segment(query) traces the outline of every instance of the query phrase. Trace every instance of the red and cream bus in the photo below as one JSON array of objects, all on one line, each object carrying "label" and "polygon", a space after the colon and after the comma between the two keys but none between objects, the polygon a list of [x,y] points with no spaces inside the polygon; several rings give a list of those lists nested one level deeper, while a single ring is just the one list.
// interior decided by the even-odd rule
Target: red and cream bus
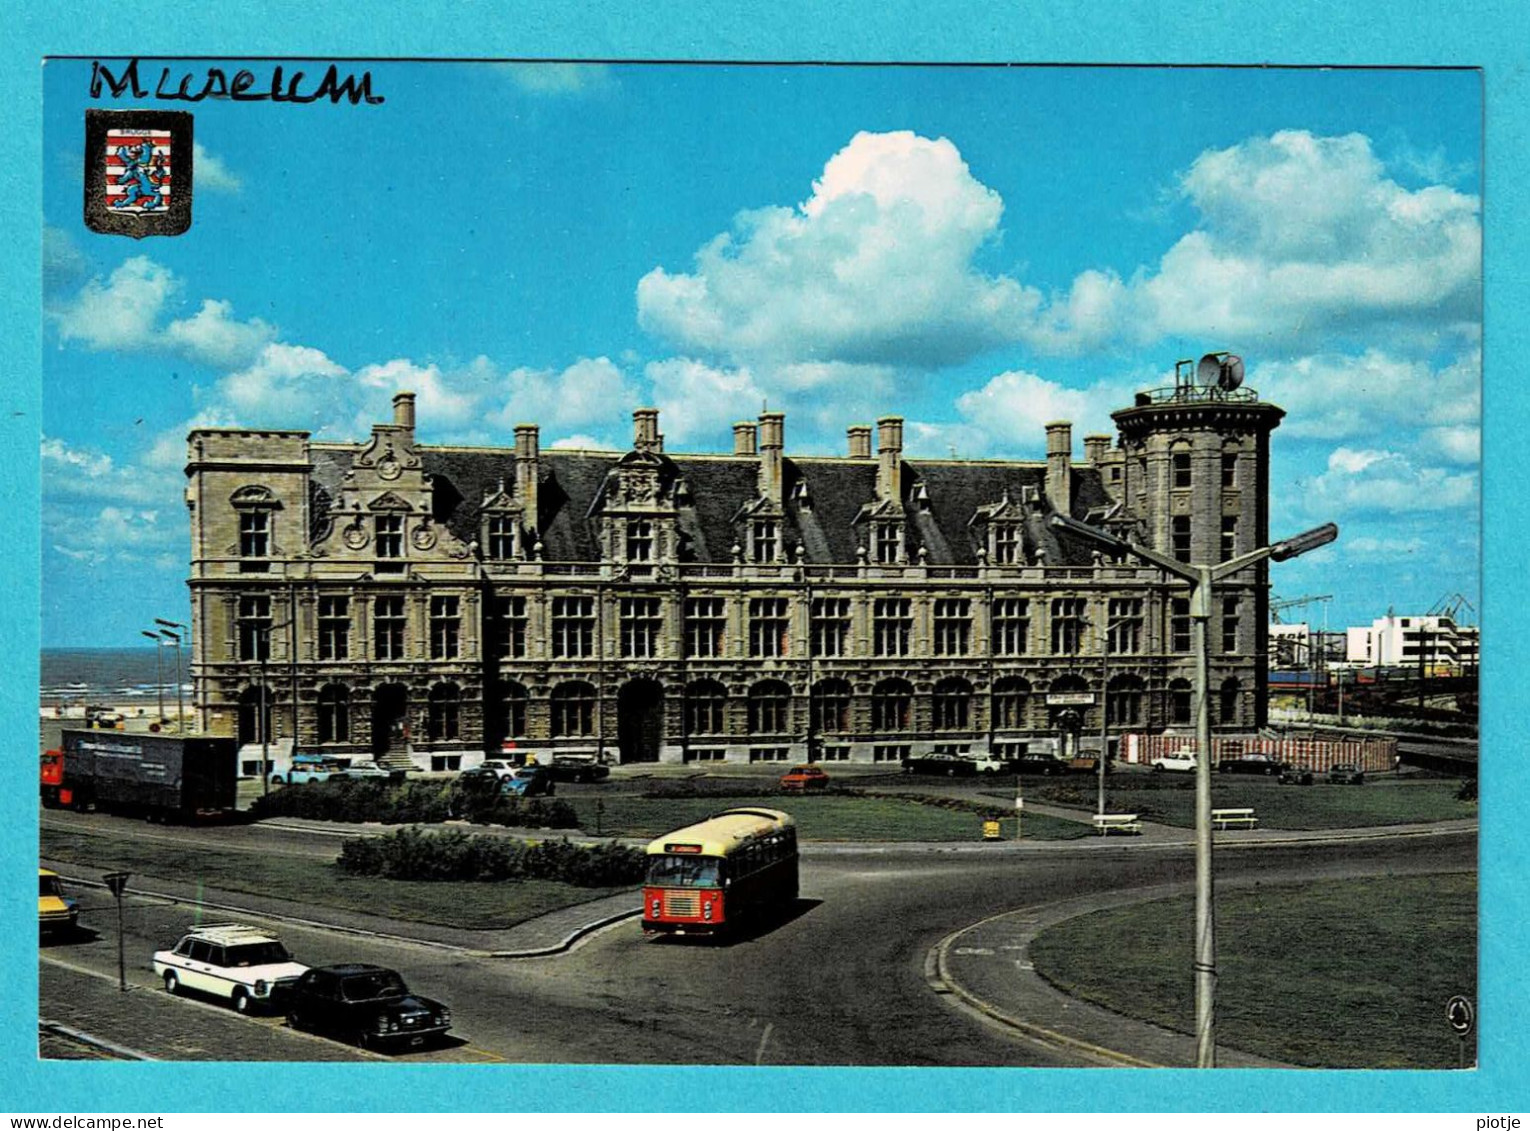
[{"label": "red and cream bus", "polygon": [[736,808],[652,840],[647,849],[647,871],[643,894],[643,930],[649,936],[661,933],[718,933],[738,926],[742,920],[791,907],[798,895],[798,856],[795,824],[788,813],[764,808]]}]

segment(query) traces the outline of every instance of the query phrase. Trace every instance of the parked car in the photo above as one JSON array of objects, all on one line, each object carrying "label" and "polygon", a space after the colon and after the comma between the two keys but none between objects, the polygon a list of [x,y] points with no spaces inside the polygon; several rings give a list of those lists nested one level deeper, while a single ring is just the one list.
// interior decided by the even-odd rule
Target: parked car
[{"label": "parked car", "polygon": [[543,795],[552,796],[555,792],[555,778],[547,767],[539,765],[532,765],[517,769],[508,777],[501,779],[501,789],[504,794],[528,797]]},{"label": "parked car", "polygon": [[354,762],[336,772],[333,776],[351,780],[391,780],[395,778],[404,776],[404,771],[391,771],[384,768],[374,761]]},{"label": "parked car", "polygon": [[553,757],[550,762],[545,763],[545,767],[555,781],[560,781],[580,783],[604,780],[610,773],[609,767],[600,763],[593,755],[567,755]]},{"label": "parked car", "polygon": [[1311,770],[1301,769],[1289,764],[1284,764],[1278,779],[1280,784],[1313,785],[1315,776]]},{"label": "parked car", "polygon": [[1043,776],[1063,775],[1069,772],[1069,765],[1062,760],[1050,755],[1038,753],[1028,753],[1004,762],[1006,769],[1019,774],[1039,774]]},{"label": "parked car", "polygon": [[39,887],[38,910],[40,933],[45,936],[73,932],[78,924],[78,903],[64,893],[58,873],[39,867]]},{"label": "parked car", "polygon": [[477,772],[477,773],[490,774],[502,779],[512,776],[518,766],[511,761],[499,759],[486,759],[477,766],[464,772],[464,775]]},{"label": "parked car", "polygon": [[343,770],[343,762],[324,756],[299,754],[293,757],[289,766],[285,772],[279,769],[273,770],[270,775],[271,785],[296,784],[308,784],[327,780]]},{"label": "parked car", "polygon": [[939,774],[949,776],[972,776],[979,773],[992,774],[1003,772],[1005,763],[989,757],[979,758],[949,753],[932,753],[926,755],[904,759],[902,764],[905,773],[926,774]]},{"label": "parked car", "polygon": [[1330,769],[1327,779],[1330,784],[1342,784],[1363,785],[1365,780],[1363,771],[1357,766],[1353,764],[1334,764]]},{"label": "parked car", "polygon": [[451,1027],[451,1012],[443,1003],[410,992],[402,977],[393,970],[368,964],[343,964],[310,969],[301,976],[291,993],[287,1009],[287,1021],[290,1027],[332,1034],[366,1047],[389,1047],[424,1044],[427,1040],[444,1036]]},{"label": "parked car", "polygon": [[1235,757],[1222,759],[1217,766],[1219,773],[1237,773],[1275,776],[1282,770],[1282,763],[1266,755],[1247,754]]},{"label": "parked car", "polygon": [[786,792],[797,792],[820,791],[828,787],[830,777],[823,768],[817,765],[809,764],[794,767],[780,778],[781,789]]},{"label": "parked car", "polygon": [[1194,772],[1197,768],[1197,760],[1194,754],[1179,752],[1175,752],[1153,760],[1151,764],[1153,772]]},{"label": "parked car", "polygon": [[242,1014],[258,1007],[278,1003],[309,968],[296,962],[276,935],[252,926],[236,924],[192,927],[173,948],[154,953],[151,966],[170,994],[188,990],[226,999]]}]

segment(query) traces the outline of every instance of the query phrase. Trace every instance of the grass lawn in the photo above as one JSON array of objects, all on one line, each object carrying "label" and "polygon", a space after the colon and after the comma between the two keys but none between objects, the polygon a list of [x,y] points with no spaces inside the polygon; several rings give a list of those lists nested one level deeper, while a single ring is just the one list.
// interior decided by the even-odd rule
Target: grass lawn
[{"label": "grass lawn", "polygon": [[[981,841],[983,816],[972,809],[943,807],[899,798],[857,796],[853,794],[783,795],[778,792],[754,796],[650,797],[622,794],[599,798],[567,797],[578,813],[582,830],[608,836],[649,838],[731,808],[753,805],[785,810],[795,818],[801,839],[811,841]],[[1093,833],[1087,824],[1028,814],[1023,824],[1026,839],[1069,839]],[[1002,821],[1003,839],[1013,839],[1014,820]]]},{"label": "grass lawn", "polygon": [[[1458,1063],[1458,1041],[1445,1022],[1445,1004],[1456,993],[1476,999],[1476,877],[1470,873],[1317,882],[1295,886],[1222,887],[1217,894],[1218,983],[1216,1001],[1218,1043],[1288,1063],[1318,1067],[1381,1068],[1455,1068]],[[1085,915],[1045,931],[1032,943],[1030,956],[1038,973],[1063,990],[1116,1011],[1186,1033],[1194,1032],[1194,994],[1190,963],[1193,947],[1193,899],[1185,897]],[[1467,1064],[1475,1058],[1475,1044],[1468,1038]]]},{"label": "grass lawn", "polygon": [[310,858],[198,847],[184,849],[161,842],[136,842],[87,833],[43,831],[42,852],[47,858],[95,867],[105,860],[140,877],[161,877],[221,889],[381,915],[403,920],[473,929],[501,929],[552,911],[631,888],[587,888],[543,880],[495,882],[425,882],[351,876],[340,872],[333,863],[317,864]]},{"label": "grass lawn", "polygon": [[[1311,786],[1281,785],[1271,779],[1253,776],[1213,774],[1212,807],[1254,807],[1261,829],[1315,830],[1429,822],[1478,816],[1477,803],[1456,800],[1459,781],[1442,779],[1412,781],[1383,778],[1358,786],[1337,786],[1320,782]],[[1194,827],[1194,775],[1115,774],[1108,782],[1107,794],[1111,811],[1137,812],[1144,820],[1185,828]],[[1094,784],[1057,783],[1038,786],[1026,794],[1047,803],[1093,809],[1096,794]]]}]

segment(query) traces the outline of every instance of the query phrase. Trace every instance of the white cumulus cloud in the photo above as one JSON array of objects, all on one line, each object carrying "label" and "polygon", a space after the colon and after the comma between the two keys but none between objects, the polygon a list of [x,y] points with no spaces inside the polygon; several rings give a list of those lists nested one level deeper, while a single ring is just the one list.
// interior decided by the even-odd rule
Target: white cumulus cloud
[{"label": "white cumulus cloud", "polygon": [[499,385],[500,410],[489,414],[489,421],[508,435],[515,424],[523,422],[539,423],[550,447],[559,433],[572,429],[598,429],[597,435],[617,435],[622,421],[638,403],[638,394],[622,369],[605,356],[579,359],[562,370],[523,367],[510,371]]},{"label": "white cumulus cloud", "polygon": [[962,361],[994,345],[1011,340],[1039,306],[1042,296],[1008,277],[987,275],[973,266],[975,253],[998,237],[1003,205],[997,193],[977,181],[952,142],[903,132],[858,134],[828,161],[809,198],[796,207],[766,207],[737,214],[732,228],[698,250],[689,274],[656,268],[640,280],[637,291],[640,324],[692,352],[720,354],[740,362],[769,363],[817,362],[932,367]]},{"label": "white cumulus cloud", "polygon": [[227,368],[248,364],[256,358],[266,344],[275,338],[276,328],[259,319],[240,321],[232,317],[232,304],[226,301],[205,299],[197,313],[190,318],[170,322],[164,330],[168,341],[186,355],[214,366]]},{"label": "white cumulus cloud", "polygon": [[[753,418],[760,411],[765,394],[747,368],[732,370],[715,368],[688,358],[674,358],[646,365],[645,375],[651,383],[654,403],[660,412],[660,428],[668,441],[691,442],[710,439],[717,441],[730,435],[729,426],[736,420]],[[720,450],[732,450],[730,442]]]},{"label": "white cumulus cloud", "polygon": [[200,142],[193,142],[193,150],[195,183],[198,188],[217,192],[238,193],[242,187],[242,182],[226,165],[221,159],[207,151]]},{"label": "white cumulus cloud", "polygon": [[87,281],[73,299],[55,308],[54,318],[60,341],[76,341],[93,350],[138,350],[157,343],[155,331],[161,311],[178,286],[173,274],[166,268],[143,256],[134,256],[123,262],[104,280],[98,276]]}]

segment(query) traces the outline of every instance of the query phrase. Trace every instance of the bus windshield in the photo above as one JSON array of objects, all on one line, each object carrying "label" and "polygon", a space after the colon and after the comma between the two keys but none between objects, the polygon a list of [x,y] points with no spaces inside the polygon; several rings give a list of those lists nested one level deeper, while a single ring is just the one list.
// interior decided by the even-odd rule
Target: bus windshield
[{"label": "bus windshield", "polygon": [[656,855],[649,856],[647,883],[656,886],[687,887],[717,887],[720,881],[721,862],[718,858],[693,855]]}]

